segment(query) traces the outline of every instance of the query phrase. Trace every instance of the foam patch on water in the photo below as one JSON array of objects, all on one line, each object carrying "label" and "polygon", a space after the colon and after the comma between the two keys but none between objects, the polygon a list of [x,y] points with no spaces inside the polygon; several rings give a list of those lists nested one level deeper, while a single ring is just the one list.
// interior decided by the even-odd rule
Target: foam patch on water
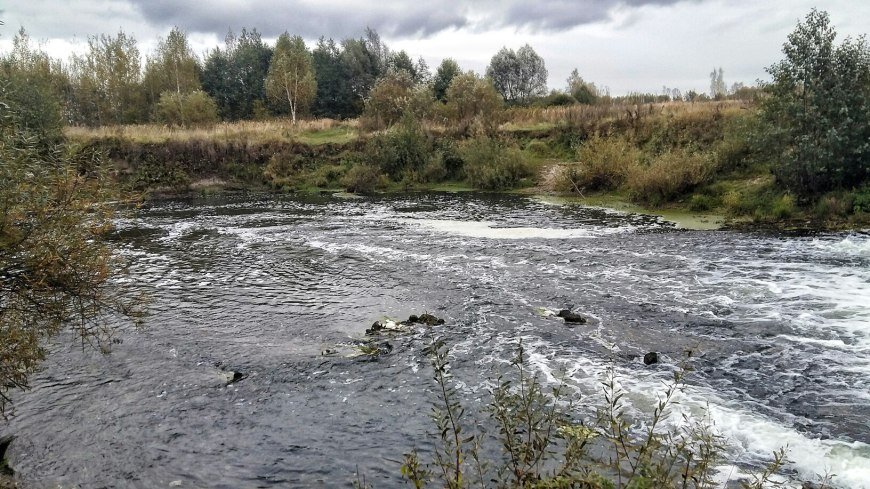
[{"label": "foam patch on water", "polygon": [[870,240],[868,236],[854,235],[850,235],[838,241],[815,239],[811,242],[812,246],[822,251],[826,251],[847,256],[870,258]]},{"label": "foam patch on water", "polygon": [[635,230],[635,226],[625,226],[609,228],[601,227],[587,227],[572,229],[532,227],[496,227],[495,223],[491,221],[439,220],[427,220],[412,221],[425,228],[442,233],[475,238],[511,240],[524,239],[567,239],[590,238],[631,232]]},{"label": "foam patch on water", "polygon": [[859,442],[848,443],[844,441],[810,438],[790,428],[757,415],[719,405],[711,404],[709,408],[710,416],[718,430],[726,436],[730,444],[743,450],[745,458],[759,460],[770,459],[773,452],[781,447],[787,447],[787,457],[790,462],[789,466],[797,470],[802,479],[812,481],[816,479],[817,475],[836,474],[833,482],[836,487],[846,487],[856,489],[870,489],[870,445]]}]

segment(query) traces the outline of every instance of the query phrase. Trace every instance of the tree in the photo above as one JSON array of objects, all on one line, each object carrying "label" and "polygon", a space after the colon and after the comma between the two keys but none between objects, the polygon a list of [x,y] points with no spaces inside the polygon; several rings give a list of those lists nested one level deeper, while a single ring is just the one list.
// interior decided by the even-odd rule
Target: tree
[{"label": "tree", "polygon": [[724,73],[721,67],[717,70],[715,67],[710,74],[711,83],[710,88],[710,97],[714,99],[723,99],[727,94],[726,84],[724,80]]},{"label": "tree", "polygon": [[356,116],[355,97],[352,91],[346,68],[342,61],[341,51],[334,40],[321,38],[312,53],[312,64],[316,80],[317,89],[312,108],[314,114],[321,117],[338,118],[344,118]]},{"label": "tree", "polygon": [[[173,27],[166,39],[160,39],[154,56],[148,58],[143,79],[143,84],[149,105],[152,109],[163,93],[169,91],[176,93],[175,99],[180,102],[183,95],[197,90],[201,90],[199,62],[189,45],[186,34],[177,27]],[[179,112],[185,112],[180,108]]]},{"label": "tree", "polygon": [[492,58],[486,73],[487,77],[491,79],[495,88],[508,103],[527,104],[534,96],[542,96],[546,94],[547,71],[543,59],[527,44],[516,51],[503,48]]},{"label": "tree", "polygon": [[805,195],[812,195],[836,188],[856,188],[870,181],[870,49],[864,36],[855,39],[847,38],[838,46],[834,43],[836,33],[826,12],[813,9],[788,37],[783,49],[786,58],[766,69],[774,79],[766,88],[768,95],[762,102],[762,117],[769,127],[766,146],[778,160],[775,170],[776,177],[793,191]]},{"label": "tree", "polygon": [[420,58],[415,63],[406,52],[404,50],[391,54],[388,65],[388,71],[403,71],[407,72],[415,83],[423,83],[430,77],[428,66],[424,60]]},{"label": "tree", "polygon": [[389,72],[377,81],[365,103],[365,109],[360,122],[371,129],[383,129],[391,126],[400,121],[403,117],[408,116],[418,121],[430,115],[434,100],[431,92],[427,86],[416,83],[411,74],[404,70]]},{"label": "tree", "polygon": [[22,27],[13,39],[13,50],[0,59],[0,74],[3,81],[7,100],[18,108],[20,122],[25,129],[42,141],[48,143],[58,142],[61,138],[63,125],[62,112],[66,95],[69,90],[69,78],[58,62],[53,60],[44,52],[33,47],[29,37]]},{"label": "tree", "polygon": [[481,127],[486,133],[494,133],[500,122],[499,116],[503,106],[503,99],[495,89],[489,79],[477,76],[472,70],[454,77],[446,92],[447,103],[446,107],[449,118],[455,122],[457,127],[466,132],[475,123]]},{"label": "tree", "polygon": [[80,56],[75,54],[72,58],[72,81],[75,112],[79,117],[79,121],[89,125],[123,124],[141,122],[146,112],[141,85],[140,55],[134,38],[121,31],[115,37],[104,35],[88,38],[88,52]]},{"label": "tree", "polygon": [[0,84],[0,227],[0,415],[5,412],[11,389],[28,387],[28,378],[45,356],[44,340],[69,326],[84,342],[95,342],[101,346],[110,345],[112,328],[108,326],[116,314],[135,316],[126,291],[115,279],[124,273],[124,263],[104,237],[112,228],[114,207],[106,203],[117,198],[111,184],[95,169],[93,160],[81,157],[74,161],[53,141],[40,139],[31,129],[33,124],[9,96],[5,84]]},{"label": "tree", "polygon": [[297,111],[307,109],[316,93],[317,84],[312,67],[312,58],[300,36],[290,37],[286,31],[278,39],[271,61],[266,81],[266,89],[268,97],[288,103],[292,121],[295,125]]},{"label": "tree", "polygon": [[578,103],[585,104],[595,104],[599,97],[599,92],[594,83],[585,81],[579,74],[578,70],[574,68],[566,81],[567,85],[567,93],[571,95]]},{"label": "tree", "polygon": [[347,39],[342,42],[341,60],[348,79],[349,87],[354,99],[355,113],[359,114],[364,106],[364,102],[377,79],[384,73],[385,65],[381,57],[383,47],[379,42],[363,39]]},{"label": "tree", "polygon": [[433,83],[433,92],[436,99],[443,102],[446,101],[446,92],[454,77],[461,74],[461,70],[457,62],[450,58],[445,58],[437,68]]},{"label": "tree", "polygon": [[216,101],[222,119],[233,120],[252,118],[257,108],[264,109],[266,100],[265,81],[273,51],[262,41],[261,36],[255,29],[248,31],[244,28],[240,35],[236,36],[231,32],[226,35],[224,50],[217,48],[208,54],[203,70],[202,79],[203,89]]}]

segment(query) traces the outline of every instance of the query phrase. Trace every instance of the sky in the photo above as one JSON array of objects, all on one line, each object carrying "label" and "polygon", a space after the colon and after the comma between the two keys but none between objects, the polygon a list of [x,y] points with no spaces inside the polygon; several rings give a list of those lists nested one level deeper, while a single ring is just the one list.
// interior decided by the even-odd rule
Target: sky
[{"label": "sky", "polygon": [[115,34],[121,30],[137,39],[143,59],[175,25],[187,32],[194,51],[201,56],[222,43],[227,32],[255,27],[270,44],[284,31],[304,37],[311,47],[320,36],[338,39],[361,36],[366,26],[376,29],[392,50],[405,49],[414,59],[422,56],[433,70],[446,56],[457,60],[463,69],[484,72],[492,56],[503,47],[516,49],[528,43],[546,61],[549,87],[562,90],[570,72],[576,67],[583,78],[617,95],[633,92],[661,92],[663,87],[708,92],[710,71],[721,66],[728,86],[737,81],[749,85],[768,78],[764,69],[781,58],[782,45],[799,20],[815,7],[828,12],[840,38],[870,33],[870,0],[855,0],[409,0],[0,0],[0,51],[8,52],[15,32],[22,26],[52,56],[62,58],[84,50],[88,35]]}]

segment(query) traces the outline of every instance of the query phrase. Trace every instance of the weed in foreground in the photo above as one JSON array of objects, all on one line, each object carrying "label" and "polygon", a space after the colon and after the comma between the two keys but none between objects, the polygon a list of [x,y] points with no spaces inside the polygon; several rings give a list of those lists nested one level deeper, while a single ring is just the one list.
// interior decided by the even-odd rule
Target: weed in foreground
[{"label": "weed in foreground", "polygon": [[[679,368],[660,394],[651,415],[645,419],[632,419],[623,400],[626,394],[619,385],[615,370],[611,367],[602,385],[605,402],[595,415],[582,420],[563,380],[549,392],[529,365],[524,347],[520,344],[508,375],[501,376],[492,391],[490,405],[482,410],[490,419],[479,422],[469,417],[458,399],[459,395],[452,386],[447,349],[443,341],[437,339],[426,349],[431,358],[438,393],[432,416],[438,431],[432,461],[424,462],[416,450],[406,453],[401,475],[417,489],[433,484],[453,489],[469,487],[532,488],[578,488],[585,489],[628,488],[698,489],[715,487],[714,470],[721,460],[724,447],[723,440],[708,417],[693,419],[684,415],[681,423],[672,423],[672,408],[690,370],[687,362]],[[773,462],[742,487],[758,489],[774,485],[773,476],[785,462],[785,448],[775,452]],[[481,423],[496,427],[491,435],[480,428]]]}]

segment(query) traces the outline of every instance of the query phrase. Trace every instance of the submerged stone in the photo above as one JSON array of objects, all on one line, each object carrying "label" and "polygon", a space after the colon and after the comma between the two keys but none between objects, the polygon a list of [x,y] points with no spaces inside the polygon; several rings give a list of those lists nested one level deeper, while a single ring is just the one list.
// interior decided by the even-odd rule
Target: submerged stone
[{"label": "submerged stone", "polygon": [[644,356],[643,360],[645,365],[649,365],[654,364],[659,362],[658,352],[649,352],[644,355]]}]

